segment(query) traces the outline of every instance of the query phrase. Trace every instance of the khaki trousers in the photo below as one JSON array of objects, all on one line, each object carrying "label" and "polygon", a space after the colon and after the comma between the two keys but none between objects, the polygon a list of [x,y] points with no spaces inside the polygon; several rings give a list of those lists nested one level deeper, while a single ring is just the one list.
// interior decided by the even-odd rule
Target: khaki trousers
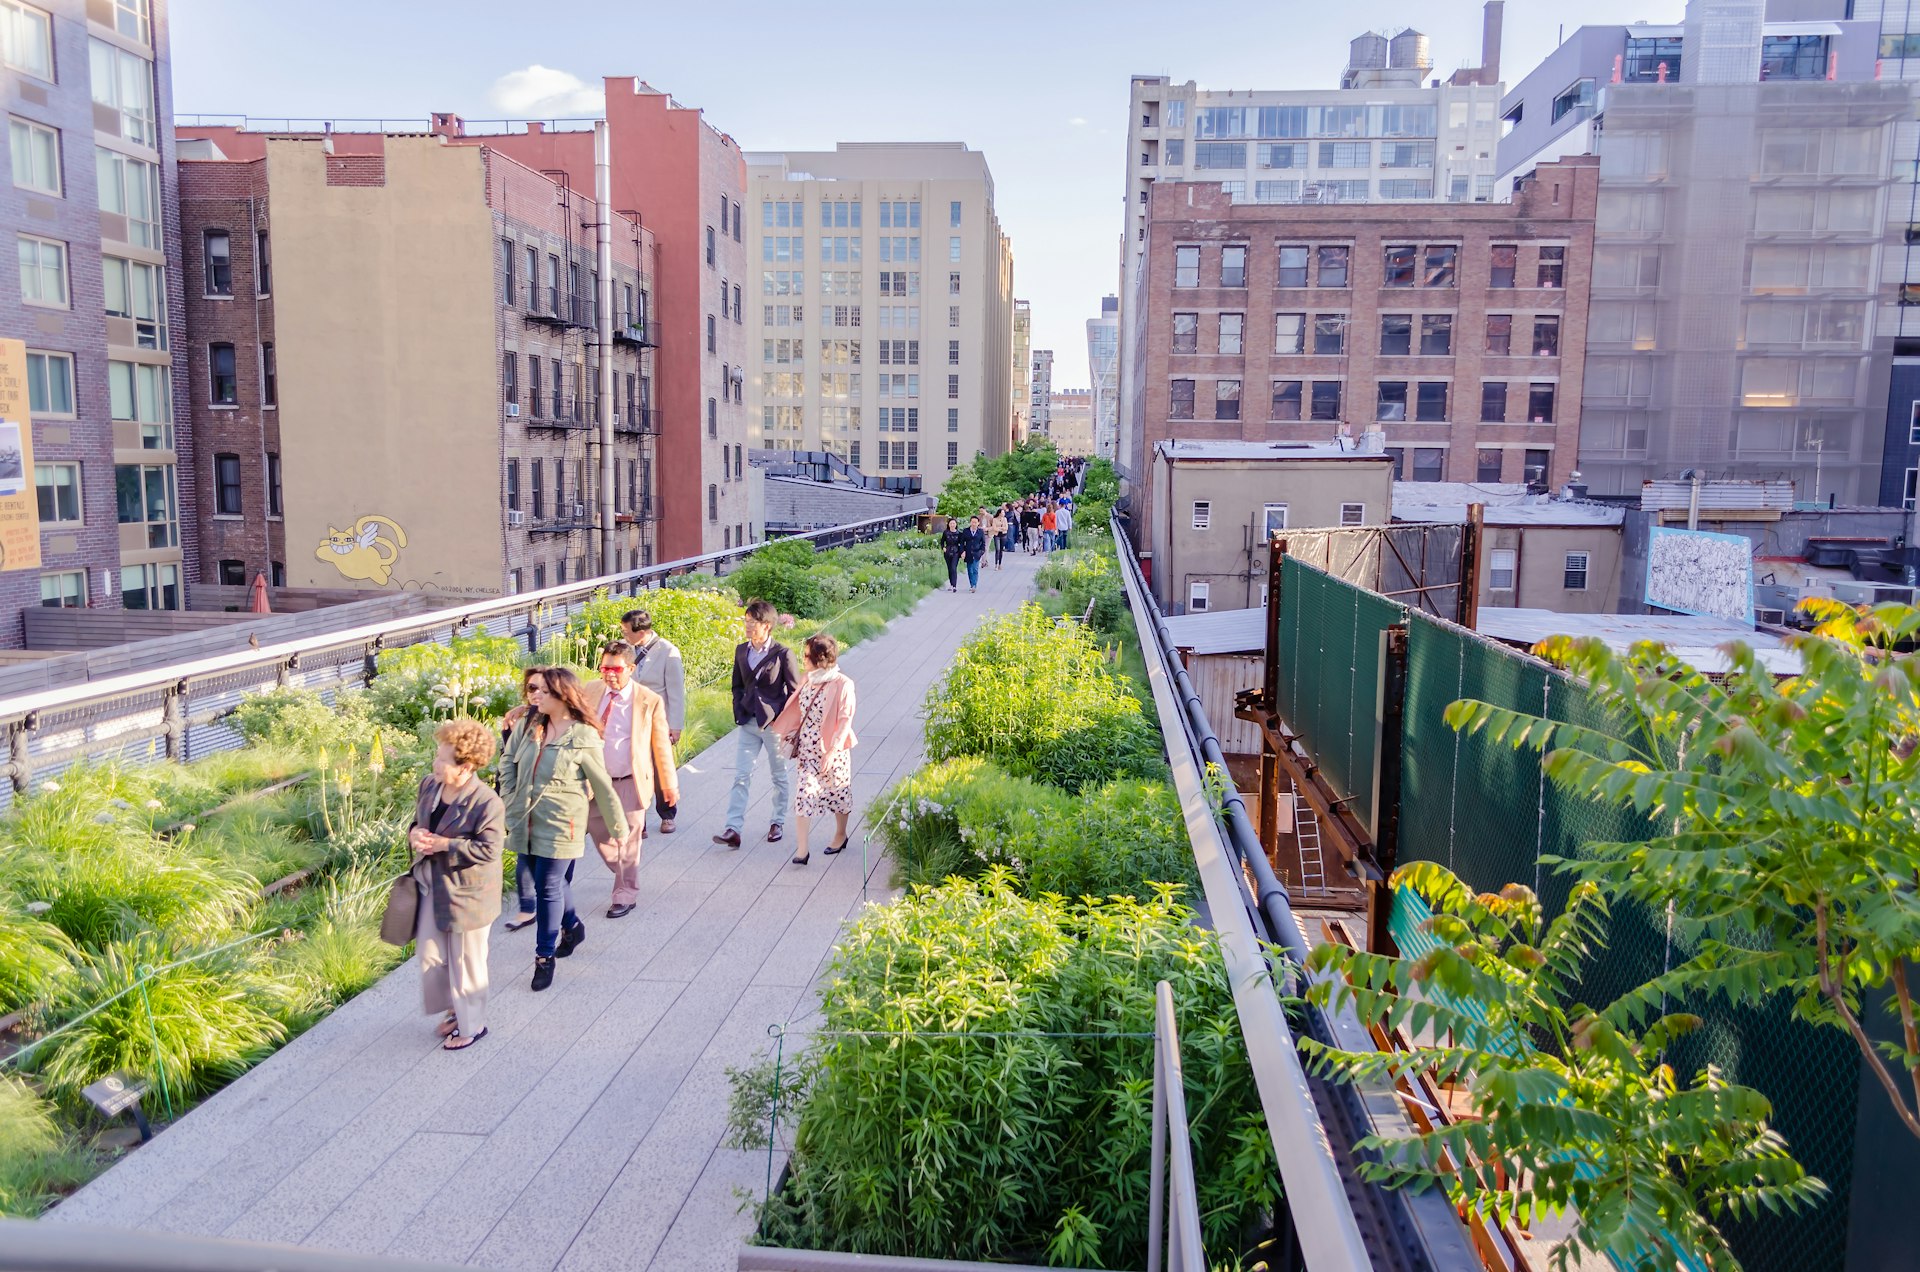
[{"label": "khaki trousers", "polygon": [[588,823],[588,833],[614,877],[611,901],[613,905],[635,905],[639,895],[637,878],[641,857],[646,812],[652,793],[650,789],[643,795],[630,775],[612,780],[629,824],[629,835],[623,840],[612,839],[596,801],[591,808]]},{"label": "khaki trousers", "polygon": [[489,924],[467,932],[437,930],[431,896],[423,890],[416,930],[416,948],[421,967],[423,1011],[428,1014],[454,1013],[461,1035],[475,1038],[487,1025]]}]

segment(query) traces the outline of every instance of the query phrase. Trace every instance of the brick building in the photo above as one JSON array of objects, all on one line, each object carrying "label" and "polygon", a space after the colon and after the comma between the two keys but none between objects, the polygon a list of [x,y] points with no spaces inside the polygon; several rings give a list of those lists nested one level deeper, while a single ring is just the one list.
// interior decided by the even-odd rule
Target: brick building
[{"label": "brick building", "polygon": [[0,47],[6,66],[10,182],[0,187],[0,220],[21,261],[0,301],[0,337],[23,340],[28,348],[29,403],[42,561],[38,569],[0,569],[0,648],[24,644],[23,612],[31,607],[182,608],[197,571],[193,526],[179,515],[192,501],[192,434],[184,413],[184,388],[172,365],[183,318],[166,0],[121,0],[116,4],[45,0],[35,5],[8,1]]},{"label": "brick building", "polygon": [[[1216,184],[1154,183],[1148,207],[1145,303],[1126,316],[1139,326],[1138,382],[1126,399],[1139,414],[1122,432],[1134,446],[1129,468],[1143,473],[1151,448],[1164,438],[1315,442],[1381,428],[1401,479],[1561,482],[1575,466],[1598,161],[1581,156],[1541,166],[1509,203],[1314,205],[1237,203]],[[1136,524],[1146,525],[1152,491],[1137,491]]]},{"label": "brick building", "polygon": [[[201,437],[197,463],[203,577],[229,584],[265,574],[275,585],[420,589],[470,597],[533,589],[600,574],[596,508],[601,469],[593,198],[562,175],[537,173],[490,147],[448,144],[459,121],[437,117],[438,135],[269,136],[230,128],[183,129],[182,218],[189,286],[191,413]],[[613,372],[615,558],[623,569],[657,558],[653,465],[652,236],[636,222],[614,217]]]}]

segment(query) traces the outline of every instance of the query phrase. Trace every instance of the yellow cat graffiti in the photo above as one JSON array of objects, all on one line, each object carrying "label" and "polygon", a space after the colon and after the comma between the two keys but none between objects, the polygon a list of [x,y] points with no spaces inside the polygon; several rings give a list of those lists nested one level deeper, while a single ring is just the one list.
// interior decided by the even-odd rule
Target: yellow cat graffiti
[{"label": "yellow cat graffiti", "polygon": [[[389,580],[391,571],[407,541],[405,532],[397,523],[383,516],[367,515],[359,518],[348,531],[342,531],[331,527],[316,549],[315,557],[322,562],[334,565],[346,579],[371,581],[384,586]],[[391,531],[391,540],[384,535],[383,527]]]}]

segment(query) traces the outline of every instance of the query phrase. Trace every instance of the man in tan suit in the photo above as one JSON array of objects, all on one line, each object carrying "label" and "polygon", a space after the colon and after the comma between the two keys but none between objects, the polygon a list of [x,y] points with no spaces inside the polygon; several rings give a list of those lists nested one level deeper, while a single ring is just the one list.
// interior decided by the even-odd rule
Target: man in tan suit
[{"label": "man in tan suit", "polygon": [[656,776],[667,799],[678,805],[678,785],[665,705],[659,694],[634,682],[635,649],[627,641],[615,639],[602,649],[599,666],[600,680],[588,687],[588,700],[602,729],[605,764],[628,817],[630,831],[624,838],[612,837],[596,805],[590,813],[587,831],[615,877],[608,919],[624,917],[634,910],[638,896],[637,881],[646,811],[654,795]]}]

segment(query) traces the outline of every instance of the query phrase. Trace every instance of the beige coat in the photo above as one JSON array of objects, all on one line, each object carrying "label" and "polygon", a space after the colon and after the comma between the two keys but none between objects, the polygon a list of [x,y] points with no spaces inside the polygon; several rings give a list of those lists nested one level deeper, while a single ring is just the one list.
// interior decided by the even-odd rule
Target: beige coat
[{"label": "beige coat", "polygon": [[[677,768],[670,740],[666,708],[660,695],[636,681],[633,686],[633,722],[629,737],[631,769],[636,788],[644,802],[651,800],[657,772],[660,788],[670,806],[678,804]],[[585,685],[586,696],[596,716],[601,711],[607,691],[605,683],[597,680]]]}]

